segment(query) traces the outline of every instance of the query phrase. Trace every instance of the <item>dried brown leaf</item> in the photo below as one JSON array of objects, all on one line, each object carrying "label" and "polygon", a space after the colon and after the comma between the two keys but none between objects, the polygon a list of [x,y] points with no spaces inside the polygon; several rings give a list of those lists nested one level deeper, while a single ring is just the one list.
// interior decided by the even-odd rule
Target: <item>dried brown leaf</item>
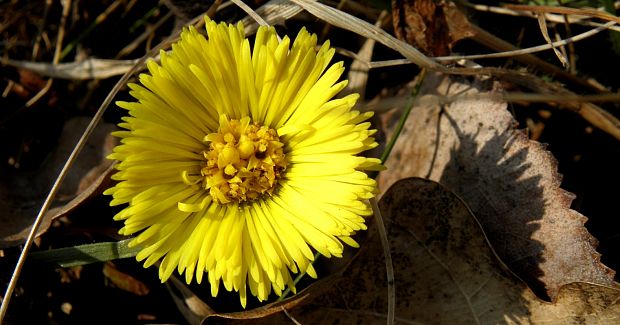
[{"label": "dried brown leaf", "polygon": [[448,2],[432,0],[393,0],[392,5],[393,23],[396,36],[400,39],[414,45],[425,53],[434,56],[445,56],[449,54],[453,45],[460,40],[475,35],[467,19],[452,2]]},{"label": "dried brown leaf", "polygon": [[[574,283],[561,288],[556,304],[541,301],[501,263],[491,248],[479,224],[461,199],[441,185],[432,181],[414,178],[399,181],[387,191],[379,204],[384,217],[394,259],[396,294],[396,323],[420,324],[579,324],[583,321],[587,324],[613,324],[620,316],[620,290],[586,283]],[[261,324],[290,324],[293,320],[303,324],[385,324],[387,300],[387,287],[382,249],[376,232],[373,228],[371,236],[349,268],[321,295],[315,295],[309,304],[251,322]]]},{"label": "dried brown leaf", "polygon": [[[80,135],[90,120],[85,117],[77,117],[66,122],[56,148],[44,165],[33,172],[16,172],[1,178],[0,185],[0,238],[0,247],[4,247],[18,244],[26,238],[33,221],[47,193]],[[53,208],[46,213],[38,232],[39,235],[45,232],[54,219],[72,210],[85,200],[100,192],[105,186],[111,171],[112,162],[105,158],[111,151],[117,140],[109,134],[117,128],[114,124],[101,123],[92,134],[87,144],[61,186]]]},{"label": "dried brown leaf", "polygon": [[150,291],[148,287],[142,282],[130,275],[118,270],[112,263],[108,262],[103,264],[103,269],[102,271],[106,279],[107,279],[116,287],[122,290],[133,293],[139,296],[147,295]]},{"label": "dried brown leaf", "polygon": [[[583,226],[587,218],[569,208],[574,196],[560,188],[561,177],[557,171],[557,162],[542,144],[528,139],[524,132],[515,129],[516,121],[506,109],[506,104],[490,97],[486,99],[461,100],[445,106],[429,105],[414,107],[390,158],[387,162],[388,170],[380,175],[380,186],[384,189],[399,179],[411,176],[425,177],[438,181],[449,188],[466,201],[482,225],[494,249],[506,264],[541,296],[556,298],[561,287],[572,282],[588,282],[606,285],[612,285],[614,272],[600,262],[600,255],[595,251],[596,241]],[[434,75],[427,80],[420,93],[438,95],[477,94],[490,88],[479,83],[456,82],[449,78]]]}]

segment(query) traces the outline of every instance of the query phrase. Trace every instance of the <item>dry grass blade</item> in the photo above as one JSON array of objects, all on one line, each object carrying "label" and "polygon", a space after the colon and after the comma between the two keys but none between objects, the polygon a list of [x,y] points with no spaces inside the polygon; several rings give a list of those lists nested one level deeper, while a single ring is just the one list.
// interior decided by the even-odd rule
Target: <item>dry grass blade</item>
[{"label": "dry grass blade", "polygon": [[515,92],[511,93],[505,93],[501,95],[502,99],[509,102],[527,102],[534,103],[532,102],[553,103],[577,103],[600,102],[620,102],[620,93],[613,93],[590,95],[564,94],[542,94],[520,93]]},{"label": "dry grass blade", "polygon": [[291,0],[313,15],[335,26],[351,31],[367,38],[373,39],[398,52],[415,64],[422,68],[426,68],[437,71],[448,72],[449,70],[426,56],[410,45],[397,39],[383,30],[369,23],[344,12],[312,0]]},{"label": "dry grass blade", "polygon": [[616,16],[610,14],[606,12],[594,9],[582,8],[573,8],[558,6],[542,6],[520,5],[512,5],[508,4],[504,7],[511,9],[523,11],[529,11],[543,13],[553,13],[567,15],[577,15],[596,18],[609,21],[613,21],[620,24],[620,18]]},{"label": "dry grass blade", "polygon": [[1,60],[3,64],[32,71],[44,76],[55,78],[76,80],[99,79],[103,79],[118,75],[122,75],[131,69],[136,64],[137,60],[113,60],[90,58],[80,62],[64,63],[59,64],[34,62],[6,59]]},{"label": "dry grass blade", "polygon": [[543,94],[539,93],[537,94],[518,92],[507,92],[499,94],[461,95],[453,96],[428,96],[415,102],[422,104],[434,103],[447,104],[457,101],[464,100],[477,100],[492,99],[510,102],[526,102],[533,103],[537,102],[542,103],[566,103],[611,102],[620,102],[620,94],[616,93],[589,95],[565,94],[551,94],[553,93]]},{"label": "dry grass blade", "polygon": [[555,47],[557,46],[553,46],[551,39],[548,33],[547,26],[544,14],[539,14],[538,17],[538,21],[541,32],[543,36],[543,37],[548,44],[549,45],[551,45],[554,52],[564,67],[567,68],[569,65],[567,58]]},{"label": "dry grass blade", "polygon": [[35,60],[37,59],[39,51],[40,42],[42,38],[43,30],[44,27],[49,13],[49,9],[52,5],[52,1],[50,0],[46,0],[43,13],[42,18],[38,26],[37,34],[33,43],[32,55],[32,59]]},{"label": "dry grass blade", "polygon": [[282,308],[282,310],[285,314],[293,323],[297,325],[301,325],[301,323],[296,320],[293,316],[291,316],[287,310],[288,309]]},{"label": "dry grass blade", "polygon": [[614,20],[601,26],[588,31],[581,34],[558,41],[545,44],[524,49],[515,50],[496,53],[474,55],[454,56],[436,57],[435,60],[442,61],[468,60],[477,59],[495,58],[510,57],[538,52],[554,48],[585,39],[607,29],[617,23]]},{"label": "dry grass blade", "polygon": [[[426,95],[422,98],[416,98],[413,105],[426,105],[437,104],[444,105],[459,101],[499,100],[513,103],[518,102],[525,103],[554,103],[560,106],[566,103],[581,103],[604,102],[620,102],[620,94],[604,94],[588,95],[566,94],[538,94],[519,92],[505,92],[496,94],[462,95],[452,96]],[[365,109],[374,111],[379,113],[383,113],[393,108],[406,105],[410,98],[410,94],[402,94],[400,95],[385,98],[380,101],[372,102],[365,104]]]},{"label": "dry grass blade", "polygon": [[268,26],[268,23],[258,14],[242,1],[240,0],[230,0],[237,6],[244,11],[254,20],[260,25],[263,26]]},{"label": "dry grass blade", "polygon": [[[561,80],[568,81],[574,84],[599,92],[607,92],[608,90],[597,83],[586,80],[563,70],[558,67],[539,58],[532,54],[522,54],[524,55],[515,56],[513,59],[533,67],[542,72],[550,74]],[[472,24],[471,26],[475,31],[476,35],[473,39],[477,42],[498,52],[512,51],[518,49],[517,47],[510,43],[477,26]]]},{"label": "dry grass blade", "polygon": [[[620,120],[600,107],[594,104],[577,100],[571,101],[558,101],[558,105],[563,108],[568,109],[582,116],[587,121],[603,131],[620,140]],[[568,98],[575,98],[580,96],[566,89],[561,85],[546,81],[534,76],[527,74],[520,76],[515,74],[505,75],[505,79],[520,85],[543,95],[565,96]],[[598,98],[605,97],[610,98],[616,94],[610,94],[606,96],[603,94]]]},{"label": "dry grass blade", "polygon": [[[466,1],[462,1],[463,4],[468,7],[479,11],[505,15],[526,17],[535,18],[538,16],[526,11],[515,10],[503,7],[499,7],[479,4],[473,4]],[[598,27],[602,24],[590,21],[589,20],[591,17],[580,15],[565,15],[547,13],[545,15],[545,19],[550,22],[559,23],[563,24],[564,23],[575,24]],[[620,26],[611,26],[610,30],[620,31]]]},{"label": "dry grass blade", "polygon": [[[269,25],[273,25],[281,23],[301,12],[302,8],[295,4],[287,0],[271,0],[255,10],[256,14],[263,18]],[[245,32],[249,35],[255,33],[259,25],[249,16],[242,20],[245,27]]]},{"label": "dry grass blade", "polygon": [[[497,68],[460,68],[453,70],[455,74],[470,75],[491,75],[501,79],[515,84],[540,94],[563,96],[572,96],[573,98],[578,95],[568,90],[561,85],[546,81],[531,74],[512,70]],[[558,101],[559,107],[564,109],[568,109],[580,115],[587,121],[596,127],[607,133],[615,138],[620,140],[620,120],[600,107],[591,103],[578,101],[572,101],[564,102]]]}]

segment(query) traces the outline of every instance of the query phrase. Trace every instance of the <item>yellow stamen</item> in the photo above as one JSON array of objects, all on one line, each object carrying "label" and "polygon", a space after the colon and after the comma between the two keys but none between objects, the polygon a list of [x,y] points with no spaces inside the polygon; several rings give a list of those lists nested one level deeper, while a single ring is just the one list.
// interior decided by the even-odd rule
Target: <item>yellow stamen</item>
[{"label": "yellow stamen", "polygon": [[277,183],[287,166],[282,143],[274,129],[254,123],[250,123],[250,117],[245,117],[240,120],[230,119],[223,115],[220,119],[220,125],[218,131],[207,135],[204,141],[209,143],[209,149],[203,153],[206,161],[201,171],[204,189],[208,189],[212,199],[221,204],[237,202],[251,201],[260,197],[265,194],[272,195]]}]

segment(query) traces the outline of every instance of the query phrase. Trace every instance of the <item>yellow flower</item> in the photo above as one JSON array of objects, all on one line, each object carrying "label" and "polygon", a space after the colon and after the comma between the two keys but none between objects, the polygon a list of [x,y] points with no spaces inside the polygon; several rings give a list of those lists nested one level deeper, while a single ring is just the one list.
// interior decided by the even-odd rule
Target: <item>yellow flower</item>
[{"label": "yellow flower", "polygon": [[104,193],[114,196],[110,205],[129,204],[114,217],[125,222],[120,234],[128,235],[139,233],[131,243],[142,248],[137,257],[147,268],[160,260],[159,277],[165,282],[177,268],[189,284],[195,275],[199,284],[207,273],[213,297],[217,295],[221,280],[228,291],[238,290],[242,306],[246,305],[247,289],[261,301],[266,300],[272,290],[279,296],[287,285],[295,292],[291,273],[304,272],[316,278],[312,263],[315,250],[327,257],[341,257],[344,243],[354,247],[359,246],[351,237],[357,231],[366,229],[364,217],[372,214],[367,200],[375,195],[376,184],[363,170],[378,170],[380,160],[356,155],[377,145],[367,120],[372,114],[351,110],[359,96],[355,94],[339,99],[331,99],[346,86],[346,81],[337,82],[344,70],[342,62],[328,66],[334,52],[327,43],[316,50],[317,36],[302,29],[292,44],[287,36],[280,42],[273,27],[259,27],[252,49],[241,25],[218,24],[206,19],[207,38],[191,27],[184,30],[179,41],[167,52],[161,52],[161,66],[151,60],[148,64],[149,74],[140,74],[140,85],[130,83],[131,93],[138,102],[118,102],[130,114],[118,125],[127,130],[114,133],[122,140],[109,158],[118,160],[113,178],[119,182]]}]

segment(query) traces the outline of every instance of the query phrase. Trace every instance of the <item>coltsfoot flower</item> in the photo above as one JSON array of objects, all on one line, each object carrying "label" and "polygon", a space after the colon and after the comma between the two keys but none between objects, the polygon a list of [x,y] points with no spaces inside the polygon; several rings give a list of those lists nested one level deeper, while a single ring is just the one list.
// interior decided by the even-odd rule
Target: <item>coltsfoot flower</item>
[{"label": "coltsfoot flower", "polygon": [[262,302],[273,291],[280,296],[287,285],[295,292],[291,273],[304,272],[313,277],[317,276],[312,266],[314,250],[327,257],[342,257],[343,243],[355,247],[359,246],[351,237],[358,231],[366,229],[364,217],[373,214],[367,200],[375,195],[376,183],[363,171],[380,169],[380,160],[357,155],[376,146],[368,119],[372,114],[352,110],[359,95],[354,94],[338,99],[332,98],[346,86],[346,81],[337,82],[344,70],[342,62],[328,66],[334,52],[327,42],[316,51],[317,36],[302,29],[293,43],[285,36],[280,42],[273,27],[259,27],[253,47],[245,37],[243,25],[218,24],[206,19],[207,38],[191,27],[185,29],[170,52],[161,51],[161,65],[151,60],[147,65],[149,73],[139,75],[140,84],[128,84],[137,102],[118,102],[130,114],[118,125],[126,130],[115,133],[122,141],[108,158],[118,160],[114,179],[119,182],[104,193],[113,197],[110,205],[129,204],[114,217],[125,222],[120,234],[137,235],[131,244],[142,248],[136,258],[148,267],[161,260],[159,276],[165,282],[176,269],[190,283],[195,276],[199,284],[207,274],[213,296],[217,295],[221,281],[227,291],[238,290],[242,306],[246,305],[247,289]]}]

